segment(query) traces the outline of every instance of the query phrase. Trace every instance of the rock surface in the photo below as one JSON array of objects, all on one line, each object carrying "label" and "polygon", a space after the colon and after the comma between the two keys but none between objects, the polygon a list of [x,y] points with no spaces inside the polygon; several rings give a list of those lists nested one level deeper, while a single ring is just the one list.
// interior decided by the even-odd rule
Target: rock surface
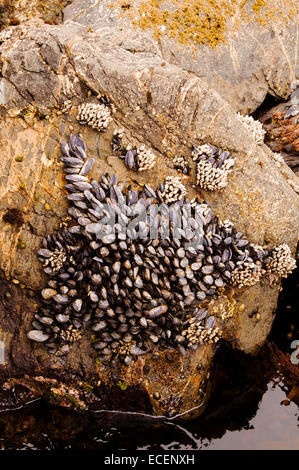
[{"label": "rock surface", "polygon": [[[298,17],[298,6],[293,1],[285,0],[278,2],[274,0],[265,0],[263,8],[259,9],[260,2],[254,2],[254,7],[248,2],[232,2],[232,8],[229,12],[228,2],[224,2],[225,13],[219,7],[220,2],[209,0],[202,2],[202,8],[205,4],[211,12],[217,11],[219,24],[224,23],[225,29],[223,40],[218,42],[216,49],[204,44],[182,44],[164,33],[159,35],[159,41],[152,36],[157,33],[156,21],[149,22],[151,28],[140,31],[130,27],[130,18],[138,18],[137,7],[140,3],[149,5],[144,14],[149,14],[154,10],[150,7],[154,2],[129,1],[131,8],[127,9],[121,7],[125,2],[113,1],[113,8],[109,8],[112,2],[108,0],[101,1],[87,0],[83,9],[81,0],[76,0],[64,10],[64,19],[66,23],[72,22],[92,28],[94,32],[107,31],[112,44],[118,45],[126,50],[138,55],[149,53],[158,53],[167,62],[178,66],[184,70],[203,79],[223,98],[229,103],[234,110],[246,114],[252,113],[263,101],[268,93],[284,100],[290,95],[292,83],[298,78]],[[213,43],[213,34],[217,38],[218,30],[211,27],[201,32],[203,39]],[[182,5],[192,8],[192,2],[181,2]],[[171,1],[162,2],[172,10]],[[290,11],[294,12],[286,20],[286,16]],[[186,30],[187,35],[193,33]],[[118,12],[114,9],[118,5]]]},{"label": "rock surface", "polygon": [[[96,178],[106,172],[117,173],[119,179],[137,185],[148,184],[154,187],[168,174],[177,175],[171,160],[177,155],[185,155],[193,167],[190,176],[184,179],[190,198],[199,195],[210,204],[214,213],[231,220],[239,230],[245,233],[250,242],[270,246],[287,242],[294,253],[298,238],[299,216],[299,198],[288,182],[297,178],[284,163],[279,169],[273,162],[271,150],[264,145],[258,145],[237,118],[235,110],[254,109],[263,99],[269,88],[257,85],[255,80],[242,81],[244,54],[241,46],[239,75],[225,83],[229,93],[219,93],[219,82],[212,82],[207,72],[203,79],[178,61],[172,61],[148,32],[121,27],[118,17],[104,12],[103,2],[75,2],[64,10],[65,23],[57,26],[35,20],[13,27],[11,38],[1,39],[0,52],[1,77],[0,86],[1,129],[0,134],[0,237],[2,278],[0,284],[0,339],[5,345],[5,362],[0,367],[0,381],[11,377],[21,380],[36,394],[46,393],[65,404],[67,393],[65,382],[77,389],[77,402],[92,406],[149,412],[158,415],[184,414],[190,410],[189,417],[202,411],[209,395],[209,376],[215,350],[213,345],[202,346],[183,357],[174,351],[156,352],[141,359],[128,368],[106,369],[96,363],[88,331],[65,358],[49,356],[41,345],[32,346],[26,335],[37,307],[39,291],[46,283],[36,256],[42,237],[66,223],[67,207],[62,168],[59,158],[61,141],[72,133],[81,132],[87,144],[88,154],[97,160],[91,175]],[[271,328],[280,285],[265,278],[264,283],[247,289],[229,289],[207,307],[217,316],[229,311],[232,315],[230,319],[222,322],[223,339],[246,353],[255,353],[264,342]],[[210,143],[229,150],[237,159],[228,184],[222,192],[203,192],[194,187],[196,179],[191,157],[191,146],[200,143]],[[111,155],[110,142],[114,128],[123,127],[134,142],[143,143],[155,150],[158,164],[150,171],[143,174],[128,172],[120,159]],[[114,105],[113,122],[105,133],[100,134],[90,128],[80,126],[76,120],[76,107],[87,100],[96,102],[98,93],[107,95]],[[273,44],[279,67],[277,73],[275,54],[272,80],[287,94],[292,67],[289,75],[285,75],[285,54]],[[221,49],[207,50],[206,60],[211,53],[219,62],[219,70],[225,70]],[[281,40],[293,45],[293,25],[282,31]],[[78,384],[78,378],[94,387],[89,396]],[[264,54],[260,51],[255,60],[260,71],[265,67]],[[72,100],[73,110],[62,112],[66,100]],[[55,385],[39,381],[40,376],[57,380]],[[240,38],[247,33],[246,25],[240,28]],[[246,83],[247,94],[242,93]]]},{"label": "rock surface", "polygon": [[61,22],[62,18],[62,9],[73,0],[53,0],[50,2],[46,2],[42,0],[0,0],[0,27],[3,28],[17,25],[24,21],[34,18],[40,18],[44,21],[50,24],[56,24]]},{"label": "rock surface", "polygon": [[280,153],[283,157],[288,166],[292,169],[297,176],[299,175],[299,115],[294,116],[284,117],[292,105],[291,101],[287,102],[278,104],[278,105],[260,114],[259,119],[263,124],[264,128],[267,132],[265,139],[265,141],[272,151]]}]

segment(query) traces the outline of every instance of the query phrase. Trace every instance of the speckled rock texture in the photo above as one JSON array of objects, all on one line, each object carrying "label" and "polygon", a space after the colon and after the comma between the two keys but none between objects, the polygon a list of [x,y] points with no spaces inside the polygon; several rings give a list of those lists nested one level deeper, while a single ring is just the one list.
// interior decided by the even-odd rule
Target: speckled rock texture
[{"label": "speckled rock texture", "polygon": [[[197,45],[193,47],[181,43],[164,34],[159,35],[159,40],[154,39],[152,32],[158,32],[153,21],[153,29],[142,30],[130,27],[130,13],[134,6],[143,3],[155,3],[136,0],[125,2],[105,0],[100,2],[93,0],[85,0],[83,9],[81,0],[76,0],[64,10],[64,19],[66,23],[71,22],[93,28],[93,32],[109,30],[110,42],[134,54],[141,55],[150,53],[157,54],[167,62],[203,79],[223,98],[227,101],[234,110],[246,114],[252,113],[263,101],[268,93],[284,100],[290,95],[292,83],[299,77],[298,60],[299,37],[298,28],[298,5],[292,10],[293,2],[272,0],[249,2],[222,2],[236,4],[231,17],[226,18],[226,33],[215,49],[207,45]],[[131,4],[131,9],[121,8],[116,12],[114,8],[108,8],[111,4],[120,6],[127,3]],[[210,11],[216,11],[214,3],[221,4],[212,0],[206,0],[203,5],[210,4]],[[288,19],[283,19],[281,12],[286,13],[288,9],[295,13]],[[165,8],[169,7],[169,12],[173,8],[171,1],[164,1]],[[258,11],[257,7],[263,2],[267,7]],[[207,29],[205,34],[208,39],[214,34]],[[243,18],[246,10],[247,19]],[[136,18],[135,10],[132,18]]]},{"label": "speckled rock texture", "polygon": [[0,27],[3,28],[16,25],[33,18],[40,18],[44,21],[50,24],[56,24],[61,23],[63,15],[62,10],[63,8],[72,2],[72,0],[53,0],[49,2],[42,0],[0,0]]},{"label": "speckled rock texture", "polygon": [[[260,32],[268,38],[261,46],[255,29],[249,35],[245,24],[234,39],[240,51],[237,55],[239,66],[224,79],[220,77],[233,47],[232,41],[219,49],[199,51],[205,73],[196,68],[200,60],[193,59],[193,68],[187,66],[189,49],[175,58],[166,42],[162,46],[148,33],[125,26],[111,10],[105,13],[104,2],[76,1],[64,10],[64,24],[51,26],[38,19],[11,27],[7,38],[0,32],[0,117],[0,267],[2,275],[0,282],[0,340],[5,344],[5,363],[0,365],[0,378],[8,390],[16,379],[37,395],[44,393],[67,406],[106,408],[140,411],[160,415],[191,417],[201,413],[209,395],[209,377],[216,347],[212,345],[202,346],[182,357],[175,351],[154,352],[128,367],[122,366],[113,370],[97,364],[90,343],[90,332],[86,333],[64,358],[48,355],[43,346],[31,344],[26,335],[38,306],[39,291],[45,284],[45,278],[36,256],[42,237],[66,224],[67,204],[62,167],[59,161],[61,141],[73,133],[81,132],[87,145],[88,155],[96,160],[91,176],[98,179],[105,172],[116,173],[121,180],[138,186],[147,183],[155,188],[169,174],[177,175],[171,160],[177,155],[184,155],[191,165],[191,174],[183,178],[190,198],[199,196],[210,204],[214,213],[231,220],[239,230],[245,233],[250,242],[272,247],[281,243],[288,243],[294,255],[298,239],[299,217],[299,197],[289,183],[298,179],[284,163],[279,168],[273,163],[271,150],[263,144],[258,145],[236,115],[236,110],[255,109],[262,101],[266,93],[281,88],[281,96],[287,96],[290,81],[296,69],[294,48],[299,44],[293,24],[281,31],[278,42],[285,45],[277,48],[277,35]],[[228,289],[206,306],[219,318],[224,341],[247,353],[255,353],[271,331],[280,285],[275,279],[264,278],[263,284],[245,289]],[[221,192],[204,192],[195,187],[195,166],[191,158],[191,146],[201,143],[210,143],[228,150],[236,157],[236,163],[230,176],[228,186]],[[154,150],[158,163],[152,170],[142,173],[129,172],[119,158],[111,155],[110,142],[114,129],[123,127],[134,143],[143,143]],[[76,107],[84,101],[97,102],[97,94],[106,94],[114,105],[113,120],[106,132],[101,134],[86,126],[80,126],[76,118]],[[251,63],[252,76],[244,75],[254,49],[254,56]],[[66,100],[71,100],[73,109],[62,112]],[[269,78],[257,79],[264,69],[270,70]],[[40,377],[55,379],[55,387],[44,381]],[[224,312],[231,312],[229,320],[220,320]],[[211,79],[211,71],[219,78]],[[287,54],[289,67],[284,66]]]}]

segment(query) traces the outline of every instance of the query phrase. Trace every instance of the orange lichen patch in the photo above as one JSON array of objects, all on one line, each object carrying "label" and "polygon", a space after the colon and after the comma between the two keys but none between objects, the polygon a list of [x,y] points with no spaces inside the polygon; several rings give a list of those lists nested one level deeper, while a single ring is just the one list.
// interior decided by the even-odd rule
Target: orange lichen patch
[{"label": "orange lichen patch", "polygon": [[254,13],[256,18],[259,23],[265,26],[275,19],[279,19],[284,22],[289,21],[296,13],[296,8],[298,11],[298,6],[295,2],[291,0],[274,2],[267,0],[255,0],[252,4],[251,8]]},{"label": "orange lichen patch", "polygon": [[[165,3],[158,0],[148,0],[135,4],[125,12],[130,18],[134,26],[138,26],[142,29],[152,29],[154,37],[157,39],[161,38],[164,34],[176,39],[183,44],[189,43],[209,45],[215,47],[219,42],[223,42],[226,29],[226,15],[234,14],[232,8],[223,0],[218,1],[210,0],[201,1],[195,0],[173,0],[170,4],[170,8]],[[118,2],[110,5],[114,7],[119,6]],[[232,1],[236,4],[236,0]]]},{"label": "orange lichen patch", "polygon": [[227,34],[230,28],[229,20],[234,18],[234,30],[238,27],[237,16],[243,22],[257,21],[263,26],[269,25],[277,20],[287,22],[295,15],[298,8],[295,0],[279,0],[275,2],[271,0],[231,0],[227,3],[227,0],[173,0],[169,1],[157,0],[142,0],[131,4],[127,1],[125,9],[123,1],[117,0],[110,4],[110,8],[119,8],[122,15],[128,15],[133,25],[144,30],[151,29],[154,37],[158,40],[165,35],[176,40],[182,44],[197,45],[207,45],[214,48],[220,43],[225,42]]},{"label": "orange lichen patch", "polygon": [[282,126],[281,131],[281,136],[284,143],[288,143],[292,145],[295,151],[298,152],[299,150],[299,128],[298,124],[289,124],[291,125],[286,125]]},{"label": "orange lichen patch", "polygon": [[290,143],[293,147],[294,151],[299,152],[299,127],[297,123],[297,117],[289,119],[284,120],[284,112],[278,112],[273,113],[273,119],[270,126],[268,126],[267,133],[268,139],[273,140],[281,140],[281,149]]}]

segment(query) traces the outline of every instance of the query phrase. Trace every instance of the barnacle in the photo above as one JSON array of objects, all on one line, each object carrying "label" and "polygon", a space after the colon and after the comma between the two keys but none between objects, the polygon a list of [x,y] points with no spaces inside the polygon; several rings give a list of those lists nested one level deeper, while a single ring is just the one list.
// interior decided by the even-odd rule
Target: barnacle
[{"label": "barnacle", "polygon": [[78,113],[76,118],[81,124],[86,124],[99,131],[104,131],[112,120],[110,108],[106,104],[84,103],[78,107]]},{"label": "barnacle", "polygon": [[234,165],[235,161],[234,159],[228,151],[223,151],[211,145],[206,144],[199,147],[193,147],[192,153],[193,159],[197,164],[197,184],[200,188],[213,191],[215,190],[219,190],[227,186],[228,182],[228,177]]},{"label": "barnacle", "polygon": [[251,116],[248,115],[244,116],[239,113],[237,113],[237,117],[241,123],[242,122],[245,125],[246,129],[250,132],[252,136],[258,144],[262,144],[264,141],[264,139],[266,132],[263,128],[263,127],[262,123],[256,120]]},{"label": "barnacle", "polygon": [[[207,311],[198,307],[198,303],[213,296],[228,284],[244,287],[258,283],[265,271],[275,272],[284,277],[295,267],[288,245],[281,245],[269,253],[265,248],[250,243],[242,233],[238,232],[229,220],[221,221],[218,216],[214,216],[208,204],[186,199],[186,189],[178,177],[168,176],[156,191],[147,185],[138,191],[119,183],[116,175],[103,175],[100,181],[89,180],[87,175],[96,160],[87,157],[85,144],[81,136],[71,135],[69,143],[62,142],[62,159],[64,166],[69,205],[68,212],[74,222],[68,227],[44,238],[38,256],[49,279],[47,285],[41,292],[41,306],[35,315],[28,336],[31,340],[44,343],[50,353],[60,355],[67,354],[72,344],[80,340],[85,328],[91,329],[93,346],[101,363],[117,358],[127,365],[139,356],[156,348],[177,348],[181,354],[185,354],[187,349],[195,349],[201,344],[216,343],[221,336],[216,317],[211,316],[206,319]],[[165,214],[168,218],[168,232],[159,231],[164,228]],[[152,232],[153,227],[159,229],[156,236]],[[160,213],[153,210],[159,205]]]}]

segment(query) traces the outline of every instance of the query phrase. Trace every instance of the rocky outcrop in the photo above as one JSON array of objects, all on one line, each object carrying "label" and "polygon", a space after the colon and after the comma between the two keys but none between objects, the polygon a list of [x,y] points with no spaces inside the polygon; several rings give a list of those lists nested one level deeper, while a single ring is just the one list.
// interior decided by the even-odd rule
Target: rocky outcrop
[{"label": "rocky outcrop", "polygon": [[[171,13],[163,26],[161,7],[152,2],[129,1],[130,8],[123,8],[124,2],[115,1],[111,9],[109,0],[98,2],[91,0],[86,1],[83,8],[80,0],[76,0],[64,10],[64,22],[79,24],[94,31],[108,31],[110,42],[138,55],[158,51],[161,57],[168,63],[176,65],[184,70],[201,78],[207,83],[223,98],[227,101],[234,110],[246,114],[252,113],[264,100],[267,94],[286,100],[291,93],[291,86],[298,77],[298,65],[297,61],[298,47],[298,11],[295,2],[286,0],[278,3],[274,0],[267,0],[263,2],[232,2],[229,6],[226,1],[221,3],[207,0],[201,4],[201,16],[206,15],[206,21],[210,22],[208,29],[205,22],[199,24],[199,29],[193,28],[192,21],[197,22],[199,17],[195,15],[196,1],[187,2],[181,1],[174,6],[171,1],[165,2],[163,9],[170,12],[176,9],[177,13],[171,25]],[[130,19],[134,20],[136,29],[130,28]],[[188,11],[184,18],[184,7]],[[137,7],[141,4],[140,13]],[[167,29],[172,33],[167,35]],[[197,40],[191,41],[194,36]]]},{"label": "rocky outcrop", "polygon": [[[26,336],[39,302],[39,291],[46,282],[36,255],[42,238],[68,223],[62,164],[59,160],[61,141],[73,133],[81,132],[87,144],[88,154],[96,160],[91,176],[97,179],[104,173],[116,173],[120,180],[139,186],[145,183],[155,187],[169,174],[177,175],[172,162],[174,156],[183,155],[190,162],[191,174],[183,178],[190,198],[198,195],[210,204],[213,211],[223,219],[229,218],[239,230],[245,233],[250,242],[271,247],[286,242],[294,253],[298,238],[299,214],[299,198],[287,180],[296,181],[296,177],[284,163],[279,167],[272,161],[273,153],[264,145],[259,145],[236,116],[235,109],[246,109],[236,103],[242,89],[228,80],[229,94],[219,93],[219,86],[207,75],[203,79],[179,62],[173,63],[150,33],[122,27],[117,16],[105,11],[103,2],[75,2],[64,11],[65,22],[59,26],[44,24],[40,19],[12,27],[10,36],[0,38],[1,69],[0,100],[1,106],[0,159],[0,235],[2,279],[0,293],[0,340],[5,344],[5,362],[0,367],[0,377],[9,389],[13,381],[5,381],[11,376],[38,394],[44,392],[65,404],[70,389],[77,389],[76,402],[91,406],[127,409],[160,414],[183,414],[193,409],[188,416],[201,413],[209,395],[209,376],[215,350],[215,345],[202,346],[182,357],[175,351],[155,351],[128,367],[106,368],[96,363],[87,330],[65,357],[49,356],[43,346],[33,347]],[[242,289],[229,289],[206,306],[221,320],[222,312],[231,312],[230,318],[222,322],[223,340],[248,353],[254,353],[263,343],[271,328],[280,286],[274,279],[265,278],[264,284]],[[210,143],[230,151],[237,158],[227,186],[222,192],[200,191],[196,185],[195,166],[191,159],[191,146],[201,143]],[[133,143],[151,146],[157,157],[157,166],[143,173],[129,172],[120,159],[111,154],[110,142],[114,128],[123,127]],[[76,118],[76,106],[86,101],[96,102],[99,94],[106,94],[114,105],[113,120],[106,132],[101,134],[86,126],[80,126]],[[243,81],[242,87],[247,86],[246,108],[254,109],[268,91],[258,94],[254,83]],[[289,76],[285,78],[284,56],[272,45],[280,61],[276,85],[281,81],[287,91]],[[221,52],[218,48],[210,53],[219,58],[219,70],[224,68]],[[282,32],[281,41],[288,41],[294,32],[291,26],[286,34]],[[91,392],[79,386],[79,379],[93,387]],[[41,381],[40,376],[56,380],[55,384]],[[260,57],[256,62],[261,69],[265,64]],[[247,26],[241,27],[239,35],[245,34]],[[72,108],[65,104],[70,99]]]},{"label": "rocky outcrop", "polygon": [[35,18],[39,18],[50,24],[59,24],[62,20],[62,11],[64,7],[71,3],[71,0],[54,0],[50,2],[45,2],[41,0],[0,0],[0,25],[1,29],[11,26],[18,25],[23,22]]}]

